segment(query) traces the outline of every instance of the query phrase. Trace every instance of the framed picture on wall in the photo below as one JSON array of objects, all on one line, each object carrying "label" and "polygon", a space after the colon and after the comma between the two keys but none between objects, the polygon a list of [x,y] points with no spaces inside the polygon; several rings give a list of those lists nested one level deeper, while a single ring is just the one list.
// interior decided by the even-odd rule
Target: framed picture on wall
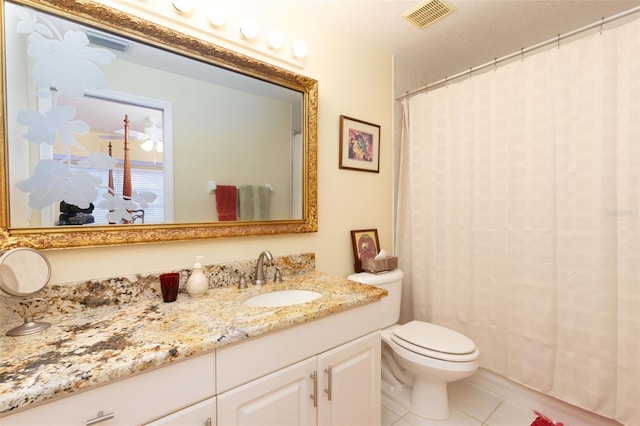
[{"label": "framed picture on wall", "polygon": [[375,124],[369,123],[342,115],[340,117],[340,147],[339,168],[372,172],[379,173],[380,133],[380,126]]},{"label": "framed picture on wall", "polygon": [[355,272],[362,272],[361,259],[375,257],[378,253],[380,249],[378,237],[377,229],[363,229],[361,230],[352,230],[351,235],[354,257],[354,266]]}]

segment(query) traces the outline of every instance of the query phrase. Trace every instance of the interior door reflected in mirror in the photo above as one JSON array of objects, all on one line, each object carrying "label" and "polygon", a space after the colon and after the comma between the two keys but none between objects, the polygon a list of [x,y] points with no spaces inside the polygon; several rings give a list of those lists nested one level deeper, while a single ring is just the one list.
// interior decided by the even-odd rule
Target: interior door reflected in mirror
[{"label": "interior door reflected in mirror", "polygon": [[4,31],[6,50],[9,216],[9,228],[40,228],[64,226],[105,226],[119,224],[184,224],[226,221],[268,221],[301,220],[304,214],[304,94],[299,90],[272,83],[103,31],[87,25],[17,4],[4,2]]}]

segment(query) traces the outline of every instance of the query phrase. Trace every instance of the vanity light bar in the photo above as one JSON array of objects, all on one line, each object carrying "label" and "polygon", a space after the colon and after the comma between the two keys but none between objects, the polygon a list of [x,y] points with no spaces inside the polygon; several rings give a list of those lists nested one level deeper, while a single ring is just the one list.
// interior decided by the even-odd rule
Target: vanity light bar
[{"label": "vanity light bar", "polygon": [[129,49],[130,45],[127,41],[109,34],[89,29],[86,32],[87,37],[92,44],[98,45],[118,51],[125,52]]},{"label": "vanity light bar", "polygon": [[[230,43],[236,47],[245,48],[298,67],[304,68],[304,60],[308,55],[309,47],[305,42],[297,41],[291,46],[288,55],[283,54],[285,41],[285,36],[281,31],[275,30],[270,31],[265,35],[264,46],[260,40],[260,27],[255,19],[247,17],[240,19],[238,28],[233,28],[227,23],[228,16],[226,8],[219,2],[211,2],[201,1],[202,5],[200,7],[208,5],[203,11],[207,28],[203,32],[207,37],[212,36]],[[193,0],[164,0],[172,5],[175,13],[183,16],[193,22],[184,21],[184,25],[202,31],[198,22],[194,23],[192,18],[199,16],[198,3]],[[124,3],[128,0],[116,0]],[[211,28],[217,30],[212,32]]]}]

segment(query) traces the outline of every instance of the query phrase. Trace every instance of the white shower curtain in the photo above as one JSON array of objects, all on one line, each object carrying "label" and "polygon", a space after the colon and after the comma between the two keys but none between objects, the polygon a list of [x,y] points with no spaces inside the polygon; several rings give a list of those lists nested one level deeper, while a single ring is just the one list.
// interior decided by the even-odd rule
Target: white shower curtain
[{"label": "white shower curtain", "polygon": [[403,321],[413,318],[442,324],[470,336],[481,349],[481,366],[515,381],[629,425],[640,425],[640,19],[561,45],[436,90],[417,95],[406,101],[397,225],[397,241],[400,266],[406,273],[403,306]]}]

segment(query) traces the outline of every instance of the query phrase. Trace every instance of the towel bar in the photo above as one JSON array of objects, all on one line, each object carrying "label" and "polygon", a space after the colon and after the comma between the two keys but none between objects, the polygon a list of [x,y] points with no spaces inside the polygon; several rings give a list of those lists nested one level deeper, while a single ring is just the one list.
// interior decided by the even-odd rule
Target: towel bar
[{"label": "towel bar", "polygon": [[[209,181],[208,182],[208,192],[211,194],[215,193],[217,186],[216,181],[211,180]],[[273,188],[271,184],[268,183],[263,186],[266,186],[272,192],[273,192]]]}]

